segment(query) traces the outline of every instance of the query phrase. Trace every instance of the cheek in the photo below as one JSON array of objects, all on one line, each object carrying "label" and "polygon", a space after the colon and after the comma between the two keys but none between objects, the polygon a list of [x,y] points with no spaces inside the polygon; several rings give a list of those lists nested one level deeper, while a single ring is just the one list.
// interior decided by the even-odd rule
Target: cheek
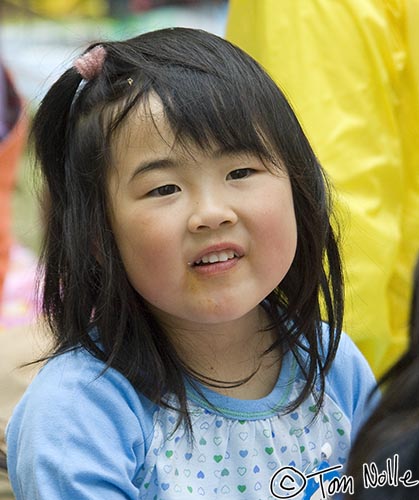
[{"label": "cheek", "polygon": [[134,273],[138,275],[142,273],[154,272],[167,263],[167,243],[161,240],[158,233],[152,232],[143,232],[141,227],[137,227],[131,235],[125,235],[125,237],[120,237],[117,243],[120,250],[123,262],[129,274]]},{"label": "cheek", "polygon": [[262,246],[259,250],[263,256],[263,260],[266,265],[269,261],[270,269],[278,267],[278,271],[281,275],[287,272],[292,263],[295,255],[297,243],[297,229],[295,216],[292,199],[288,197],[283,198],[283,202],[278,205],[278,199],[276,196],[276,205],[270,204],[258,215],[259,222],[255,241],[259,241]]},{"label": "cheek", "polygon": [[162,224],[150,217],[145,217],[144,214],[140,214],[136,211],[121,211],[119,217],[115,218],[113,225],[116,242],[124,261],[134,259],[139,260],[148,259],[153,256],[153,253],[161,251],[161,238],[163,237]]},{"label": "cheek", "polygon": [[266,247],[266,252],[270,261],[277,264],[282,268],[291,266],[293,260],[296,252],[297,240],[296,225],[291,223],[285,225],[280,223],[274,219],[269,227],[268,226],[261,236],[264,239]]},{"label": "cheek", "polygon": [[119,227],[116,236],[116,240],[127,275],[134,288],[147,300],[155,300],[155,296],[160,294],[163,288],[170,287],[170,279],[178,269],[179,249],[175,250],[175,237],[173,226],[163,224],[161,220],[141,219],[135,218],[131,222]]}]

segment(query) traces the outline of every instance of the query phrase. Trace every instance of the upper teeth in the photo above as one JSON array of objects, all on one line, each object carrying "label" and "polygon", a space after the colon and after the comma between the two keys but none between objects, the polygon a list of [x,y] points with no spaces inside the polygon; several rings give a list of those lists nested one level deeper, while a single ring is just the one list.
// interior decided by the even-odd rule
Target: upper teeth
[{"label": "upper teeth", "polygon": [[235,252],[231,250],[225,250],[227,251],[216,252],[208,254],[202,257],[202,258],[195,262],[195,264],[204,264],[220,262],[224,262],[235,257]]}]

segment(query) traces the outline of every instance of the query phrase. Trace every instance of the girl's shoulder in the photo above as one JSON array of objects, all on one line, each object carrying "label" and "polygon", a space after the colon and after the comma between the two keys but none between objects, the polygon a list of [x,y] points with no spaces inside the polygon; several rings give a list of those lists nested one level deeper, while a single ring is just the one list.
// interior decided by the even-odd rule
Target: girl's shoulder
[{"label": "girl's shoulder", "polygon": [[[348,334],[342,331],[337,350],[331,366],[326,376],[326,392],[334,398],[340,401],[347,410],[348,416],[354,413],[357,401],[365,401],[371,393],[376,387],[376,381],[370,366],[362,353]],[[320,358],[324,360],[327,354],[330,333],[329,328],[327,323],[322,323],[322,334],[319,342]],[[304,362],[308,362],[308,353],[301,349],[300,354],[300,359]]]},{"label": "girl's shoulder", "polygon": [[[346,388],[351,383],[356,395],[368,386],[370,390],[376,385],[375,377],[366,359],[354,342],[346,333],[342,332],[340,340],[332,366],[328,374],[328,378],[334,382],[334,384],[339,386],[343,383]],[[329,333],[325,327],[325,335],[323,339],[324,346],[327,344],[327,340]]]},{"label": "girl's shoulder", "polygon": [[[120,463],[118,467],[127,466],[126,472],[133,476],[138,463],[142,463],[151,436],[155,405],[138,393],[124,376],[112,368],[106,369],[105,365],[84,349],[77,349],[56,356],[48,361],[39,372],[14,410],[6,431],[8,450],[9,475],[15,491],[28,487],[26,498],[37,498],[39,484],[45,484],[44,492],[48,498],[58,498],[63,492],[55,490],[56,486],[49,482],[48,469],[55,469],[67,484],[58,486],[72,492],[73,484],[82,467],[86,470],[91,469],[93,479],[98,456],[109,464]],[[25,484],[20,483],[22,478],[26,478]],[[128,464],[127,456],[133,459]]]},{"label": "girl's shoulder", "polygon": [[[362,424],[371,412],[377,403],[378,399],[378,393],[373,393],[377,386],[375,378],[367,361],[359,349],[351,338],[346,333],[342,333],[336,355],[331,368],[326,377],[326,393],[342,408],[344,412],[352,422],[353,426],[352,434],[355,435]],[[327,328],[325,328],[326,332],[324,340],[327,344]]]},{"label": "girl's shoulder", "polygon": [[33,399],[54,397],[56,402],[62,401],[63,405],[67,401],[80,397],[84,394],[95,399],[105,388],[109,397],[113,394],[119,395],[121,402],[125,401],[131,405],[140,398],[139,404],[144,405],[148,401],[138,394],[130,382],[117,370],[108,367],[85,349],[80,347],[58,354],[47,361],[41,368],[26,392],[23,399]]},{"label": "girl's shoulder", "polygon": [[123,414],[130,412],[142,423],[145,415],[154,411],[154,405],[135,390],[131,383],[117,370],[110,368],[83,348],[77,348],[57,355],[46,362],[29,386],[15,410],[14,414],[29,411],[36,411],[42,415],[44,408],[48,407],[49,419],[54,412],[58,414],[77,411],[88,412],[95,407],[107,409],[116,415]]}]

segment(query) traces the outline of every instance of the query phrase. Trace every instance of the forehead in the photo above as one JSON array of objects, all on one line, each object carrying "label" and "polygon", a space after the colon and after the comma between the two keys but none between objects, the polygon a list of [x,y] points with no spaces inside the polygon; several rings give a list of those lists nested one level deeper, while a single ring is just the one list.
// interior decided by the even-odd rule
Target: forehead
[{"label": "forehead", "polygon": [[128,114],[114,136],[111,145],[114,157],[118,158],[132,148],[148,150],[158,153],[172,151],[176,144],[175,135],[167,119],[162,102],[158,96],[152,94],[146,98],[142,99]]},{"label": "forehead", "polygon": [[176,137],[167,117],[162,103],[159,97],[155,96],[149,98],[140,103],[128,114],[115,135],[111,143],[113,168],[111,170],[109,180],[115,179],[119,183],[122,179],[129,184],[138,172],[145,172],[156,171],[168,166],[180,168],[184,171],[197,166],[209,159],[218,159],[233,151],[225,151],[213,142],[205,148],[184,137]]}]

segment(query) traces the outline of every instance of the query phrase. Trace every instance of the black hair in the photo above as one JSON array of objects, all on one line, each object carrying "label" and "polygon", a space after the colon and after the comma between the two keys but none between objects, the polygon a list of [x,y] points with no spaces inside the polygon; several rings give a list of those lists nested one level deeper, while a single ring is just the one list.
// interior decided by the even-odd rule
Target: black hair
[{"label": "black hair", "polygon": [[[380,380],[377,387],[383,387],[383,394],[378,405],[360,431],[351,451],[348,468],[348,472],[354,479],[355,498],[366,500],[377,494],[375,489],[370,490],[364,489],[363,465],[375,463],[379,472],[386,469],[386,461],[398,455],[401,476],[407,469],[414,471],[412,480],[419,480],[419,423],[419,271],[419,256],[413,278],[413,290],[410,311],[409,334],[409,344],[407,349],[401,357],[383,376]],[[386,489],[380,488],[380,499],[405,500],[409,498],[418,498],[419,490],[419,485],[408,489],[400,482],[397,488],[391,485]]]},{"label": "black hair", "polygon": [[[296,254],[289,272],[264,301],[277,333],[277,339],[271,349],[291,350],[299,361],[307,381],[300,395],[284,411],[295,409],[311,392],[316,394],[320,405],[324,391],[325,377],[335,355],[342,327],[343,305],[343,279],[336,235],[332,226],[330,191],[326,177],[284,95],[258,63],[237,47],[219,37],[200,30],[173,28],[146,33],[125,41],[100,43],[107,53],[99,75],[86,82],[74,67],[67,70],[50,89],[41,104],[33,123],[35,150],[45,182],[48,202],[45,209],[46,230],[42,253],[42,308],[55,339],[53,355],[82,346],[110,367],[120,371],[139,391],[158,404],[165,405],[165,394],[173,394],[178,398],[180,414],[187,418],[185,377],[195,380],[195,375],[180,359],[164,330],[149,310],[146,303],[129,283],[109,222],[106,178],[112,165],[112,139],[129,114],[153,94],[161,100],[166,118],[181,145],[193,144],[203,149],[213,146],[229,151],[249,152],[271,162],[284,165],[290,178],[296,215],[298,238]],[[323,340],[321,317],[329,324],[329,335]],[[90,45],[87,52],[99,43]]]}]

